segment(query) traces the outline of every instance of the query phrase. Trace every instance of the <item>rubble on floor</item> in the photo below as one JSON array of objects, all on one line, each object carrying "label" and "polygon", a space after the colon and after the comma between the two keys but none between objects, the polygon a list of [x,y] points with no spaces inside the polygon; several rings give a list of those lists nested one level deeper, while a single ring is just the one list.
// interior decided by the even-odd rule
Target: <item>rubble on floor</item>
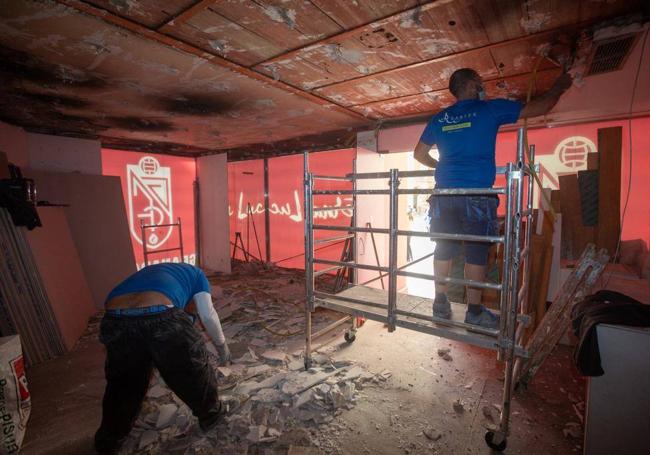
[{"label": "rubble on floor", "polygon": [[386,372],[377,375],[349,362],[338,362],[325,355],[318,356],[321,362],[308,369],[289,370],[289,364],[303,360],[297,356],[287,356],[287,361],[263,363],[264,359],[254,359],[249,351],[232,362],[229,378],[220,377],[220,398],[225,408],[224,420],[214,429],[204,434],[200,430],[186,405],[168,389],[157,373],[153,378],[140,416],[120,453],[208,453],[215,450],[226,453],[244,453],[265,447],[287,451],[291,447],[315,447],[324,452],[339,452],[328,438],[319,438],[320,426],[331,425],[325,431],[341,431],[340,424],[333,421],[343,410],[352,408],[361,396],[364,388],[384,384]]},{"label": "rubble on floor", "polygon": [[[365,388],[383,386],[392,374],[386,369],[376,375],[349,361],[332,360],[329,352],[313,352],[311,369],[305,370],[302,339],[304,294],[303,281],[298,271],[272,270],[272,284],[265,280],[265,268],[248,264],[239,266],[252,275],[245,280],[226,277],[216,280],[220,285],[212,285],[212,292],[233,357],[231,365],[222,365],[213,346],[207,343],[211,364],[218,376],[220,398],[225,409],[224,418],[216,428],[205,433],[200,430],[188,407],[168,389],[161,377],[155,372],[138,420],[122,448],[121,453],[229,453],[307,453],[311,451],[336,453],[341,451],[329,436],[345,430],[336,419],[343,411],[353,407]],[[332,322],[338,316],[317,311],[313,317],[315,330]]]}]

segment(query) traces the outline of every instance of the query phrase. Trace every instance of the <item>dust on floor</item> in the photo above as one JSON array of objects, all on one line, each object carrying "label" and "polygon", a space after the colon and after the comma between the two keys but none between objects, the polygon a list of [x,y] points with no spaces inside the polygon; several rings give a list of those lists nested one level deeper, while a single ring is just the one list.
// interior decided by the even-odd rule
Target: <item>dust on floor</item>
[{"label": "dust on floor", "polygon": [[[494,426],[498,418],[503,371],[493,352],[402,329],[390,334],[380,323],[368,322],[358,331],[355,343],[347,344],[342,338],[343,327],[316,344],[321,346],[311,371],[303,371],[303,334],[304,274],[300,271],[261,267],[237,263],[232,275],[211,277],[218,310],[231,347],[234,362],[229,366],[219,365],[215,350],[211,362],[219,376],[220,394],[229,411],[223,421],[212,432],[202,433],[188,409],[155,375],[141,413],[121,453],[239,453],[262,454],[309,453],[450,453],[491,453],[482,439],[486,429]],[[92,436],[99,422],[103,382],[96,318],[74,352],[28,372],[33,394],[34,406],[23,453],[92,453]],[[528,389],[516,393],[507,453],[579,453],[584,405],[584,385],[572,366],[568,348],[558,347]],[[314,331],[341,317],[333,312],[318,310],[314,318]],[[48,383],[44,375],[60,377],[58,384]],[[330,285],[324,276],[322,286]]]}]

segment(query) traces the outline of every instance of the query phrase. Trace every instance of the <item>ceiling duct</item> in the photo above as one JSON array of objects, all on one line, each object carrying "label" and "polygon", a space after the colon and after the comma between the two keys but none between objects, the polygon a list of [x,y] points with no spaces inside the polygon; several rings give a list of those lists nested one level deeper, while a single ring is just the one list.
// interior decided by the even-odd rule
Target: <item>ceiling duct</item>
[{"label": "ceiling duct", "polygon": [[628,56],[638,35],[637,33],[595,42],[589,61],[587,68],[586,76],[596,75],[619,70],[623,67],[624,63]]}]

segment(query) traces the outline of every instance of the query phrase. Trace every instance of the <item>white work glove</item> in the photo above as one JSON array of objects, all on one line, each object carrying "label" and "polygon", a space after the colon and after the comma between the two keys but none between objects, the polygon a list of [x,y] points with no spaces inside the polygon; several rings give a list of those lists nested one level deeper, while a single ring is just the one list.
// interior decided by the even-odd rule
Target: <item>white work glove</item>
[{"label": "white work glove", "polygon": [[227,365],[231,363],[231,354],[228,346],[226,342],[224,342],[224,344],[220,346],[216,346],[222,364]]}]

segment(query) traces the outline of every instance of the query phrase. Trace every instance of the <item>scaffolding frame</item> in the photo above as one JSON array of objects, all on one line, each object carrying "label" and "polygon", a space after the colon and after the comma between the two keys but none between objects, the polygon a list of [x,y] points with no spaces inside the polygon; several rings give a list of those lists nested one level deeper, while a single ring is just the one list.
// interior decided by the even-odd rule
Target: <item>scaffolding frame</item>
[{"label": "scaffolding frame", "polygon": [[[495,350],[499,360],[505,361],[505,376],[502,398],[502,405],[498,428],[486,434],[486,441],[490,447],[504,450],[508,434],[512,396],[515,380],[515,362],[530,357],[523,343],[525,329],[531,322],[528,294],[529,261],[533,212],[533,177],[540,167],[534,163],[535,145],[529,146],[528,163],[525,151],[525,131],[522,127],[518,131],[516,161],[497,168],[497,173],[506,175],[506,187],[488,188],[399,189],[400,179],[434,176],[435,170],[415,171],[401,171],[393,168],[388,172],[362,173],[353,172],[344,176],[315,175],[309,171],[308,154],[304,155],[305,263],[306,278],[305,335],[305,368],[311,368],[312,312],[320,306],[351,315],[352,325],[344,335],[348,342],[354,341],[356,332],[356,316],[387,323],[389,333],[400,327]],[[398,226],[398,197],[405,194],[461,195],[505,195],[505,227],[503,235],[485,236],[400,230]],[[500,283],[453,278],[410,272],[405,269],[433,255],[429,254],[398,267],[398,238],[406,235],[451,240],[496,243],[503,244],[503,271]],[[478,327],[463,322],[434,317],[430,309],[428,315],[398,308],[397,280],[399,276],[410,277],[499,291],[500,326],[497,330]],[[388,266],[359,264],[356,254],[353,261],[347,262],[319,259],[314,256],[314,234],[315,230],[342,232],[353,238],[356,246],[358,233],[389,235]],[[386,291],[372,290],[386,295],[387,305],[371,299],[357,298],[346,291],[333,294],[316,291],[314,277],[325,271],[314,271],[314,264],[328,265],[326,272],[346,267],[380,272],[380,276],[388,276],[388,287]],[[354,223],[350,226],[331,226],[314,223],[314,198],[327,195],[353,195],[353,205],[339,208],[339,210],[352,209]],[[357,199],[359,195],[389,196],[389,228],[360,227],[356,225]],[[350,190],[318,190],[313,187],[318,180],[342,181],[351,182]],[[363,179],[388,179],[388,189],[357,189],[357,182]],[[367,292],[361,284],[351,288]],[[319,244],[329,239],[319,239]]]}]

